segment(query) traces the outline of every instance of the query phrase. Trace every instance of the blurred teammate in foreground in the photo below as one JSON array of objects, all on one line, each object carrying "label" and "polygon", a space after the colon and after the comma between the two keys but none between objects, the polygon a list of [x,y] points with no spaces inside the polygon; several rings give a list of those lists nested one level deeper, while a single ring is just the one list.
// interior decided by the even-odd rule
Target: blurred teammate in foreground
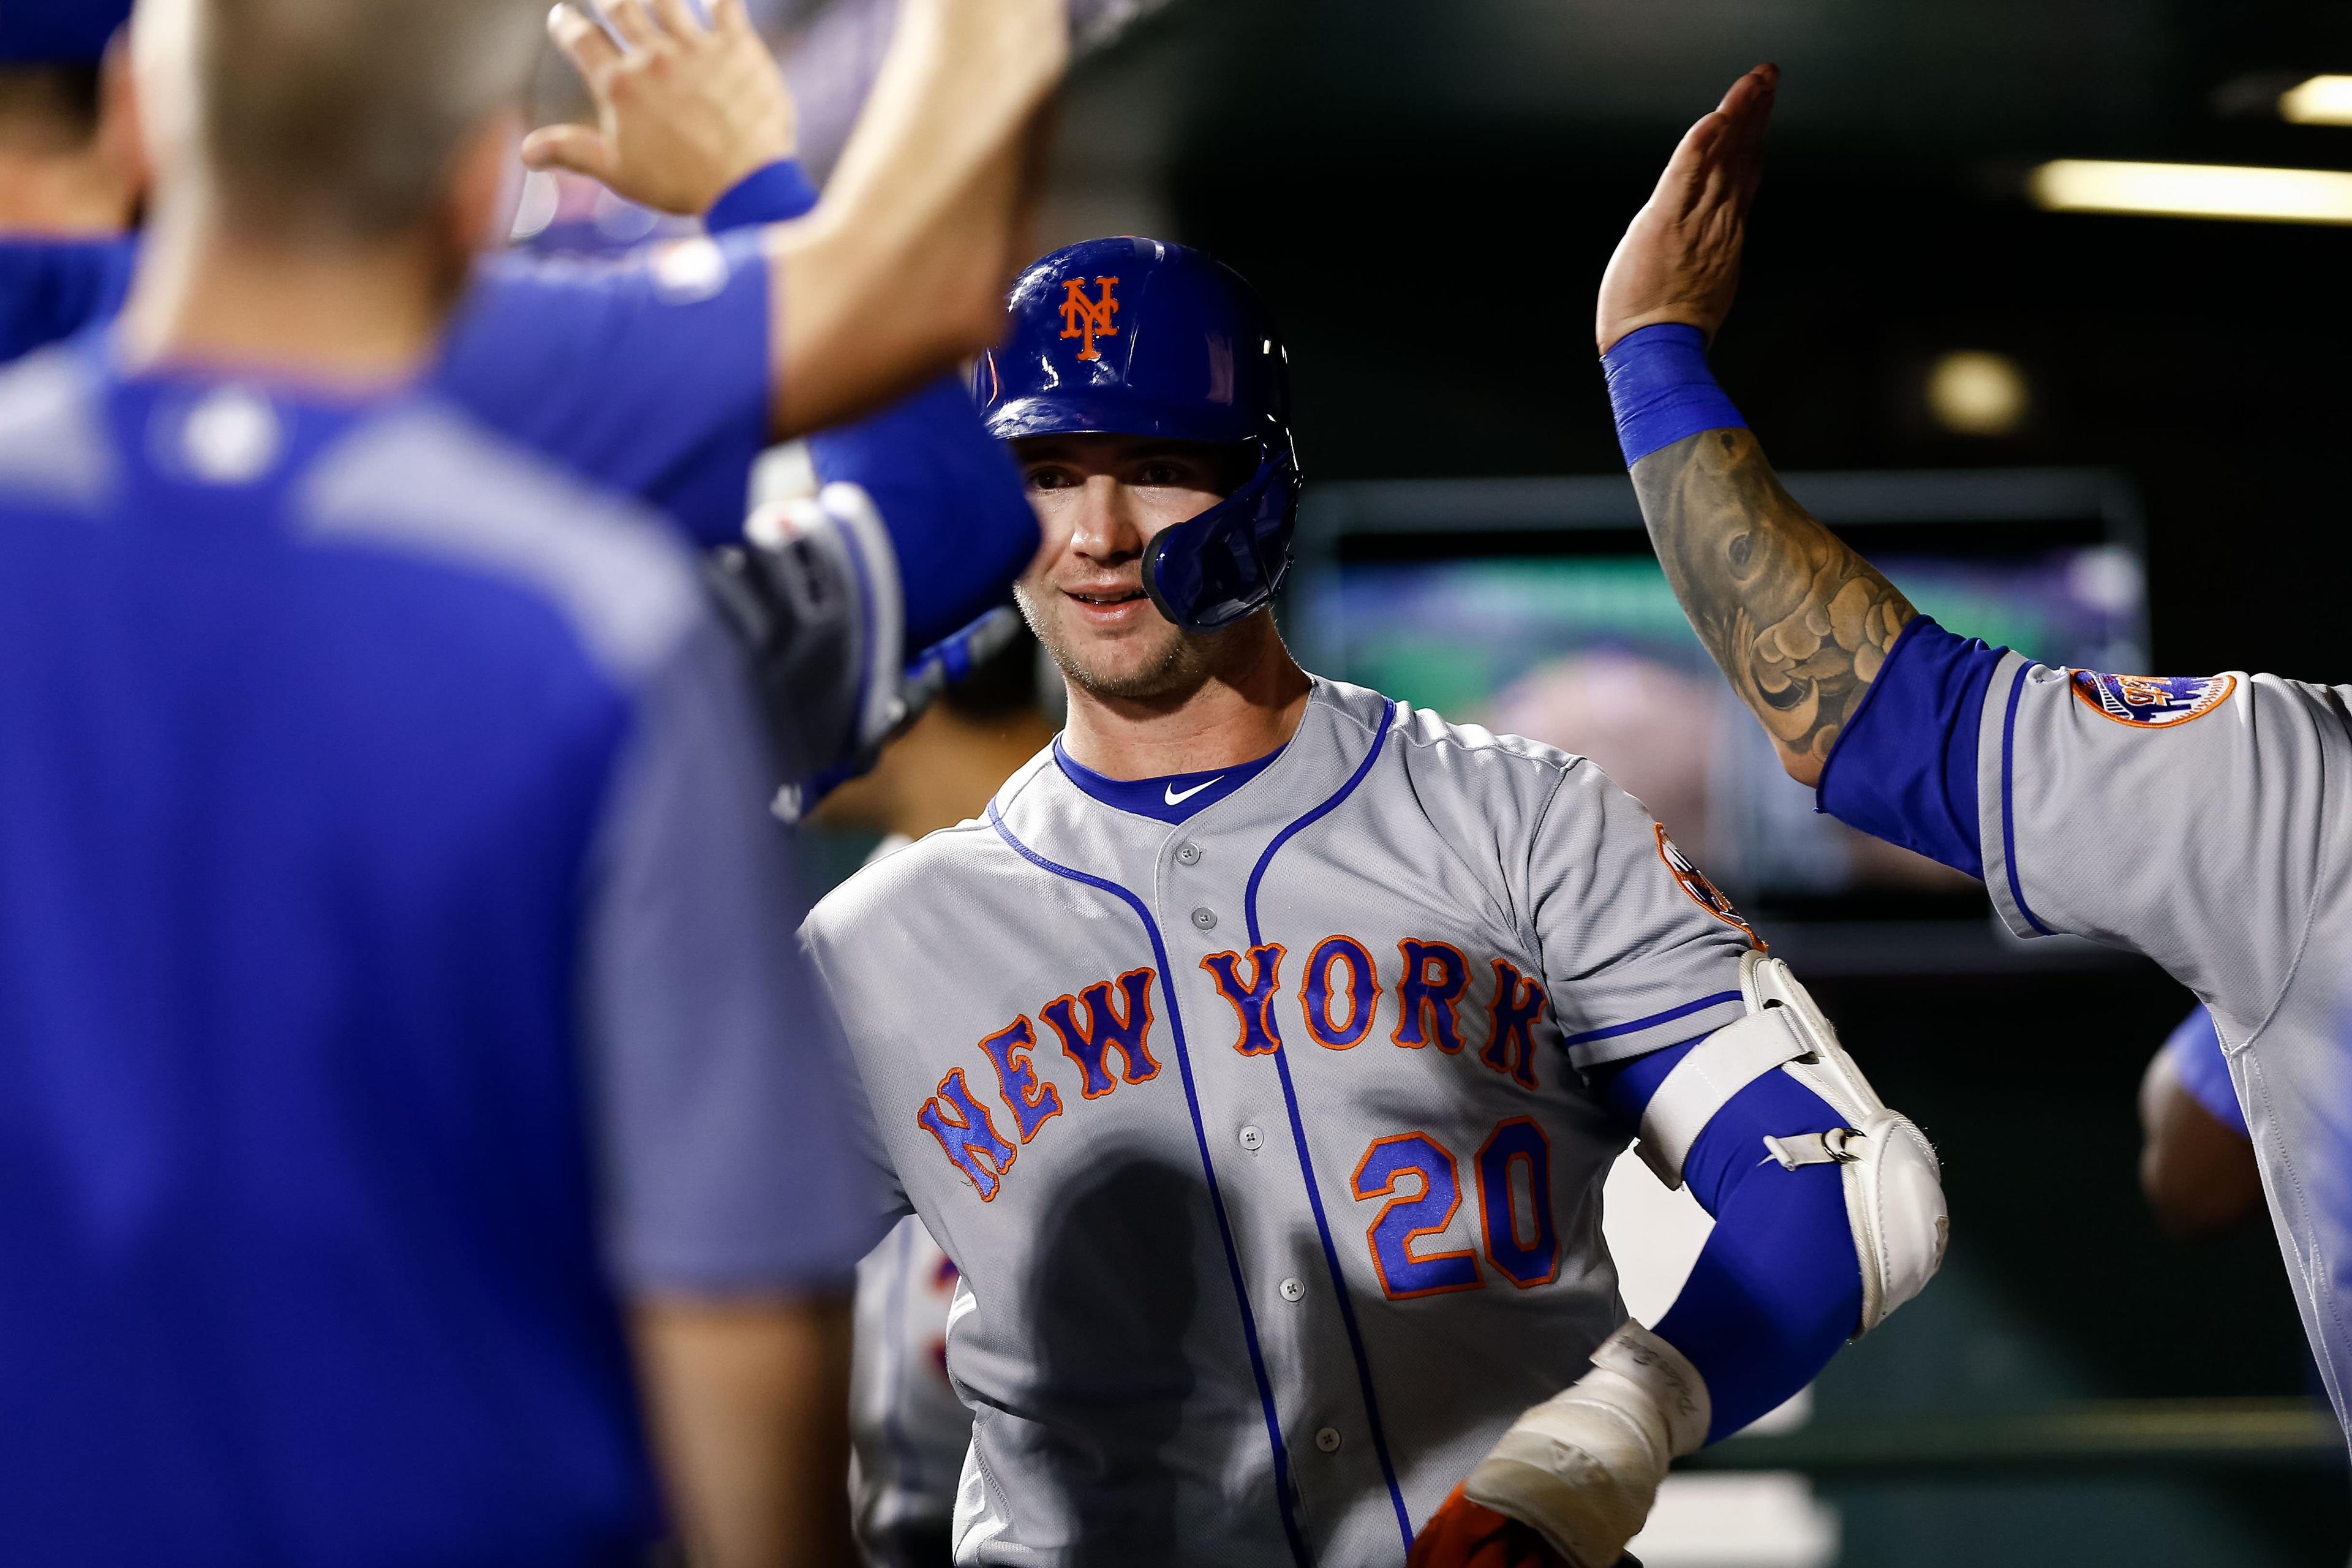
[{"label": "blurred teammate in foreground", "polygon": [[[778,69],[735,0],[714,0],[707,26],[681,5],[613,0],[611,35],[568,5],[551,14],[552,34],[584,75],[599,125],[544,129],[526,144],[532,159],[586,167],[635,200],[709,216],[719,237],[651,247],[622,265],[587,266],[506,254],[478,267],[429,374],[437,388],[496,431],[658,506],[699,544],[740,544],[751,466],[770,442],[850,417],[915,387],[994,340],[1002,287],[1015,261],[1034,110],[1057,76],[1066,43],[1060,0],[908,0],[898,8],[888,57],[822,205],[793,163],[794,112]],[[1038,543],[1015,477],[954,386],[940,384],[817,447],[819,476],[856,487],[822,495],[795,534],[842,579],[866,579],[860,640],[876,668],[898,663],[1000,602]],[[112,315],[128,283],[133,247],[128,239],[76,242],[0,240],[0,359],[60,339]]]},{"label": "blurred teammate in foreground", "polygon": [[[1055,251],[1014,285],[1009,338],[974,373],[991,429],[1014,445],[1049,542],[1020,602],[1066,679],[1069,724],[970,821],[877,861],[823,902],[804,930],[857,1058],[896,1194],[961,1267],[946,1359],[975,1421],[954,1527],[959,1562],[1570,1563],[1610,1568],[1642,1524],[1671,1458],[1747,1425],[1925,1284],[1940,1258],[1944,1216],[1934,1157],[1913,1127],[1879,1103],[1809,998],[1641,807],[1581,760],[1309,676],[1291,660],[1272,621],[1299,493],[1280,333],[1245,282],[1197,251],[1119,238]],[[1597,1223],[1601,1177],[1635,1129],[1661,1181],[1690,1184],[1719,1223],[1678,1300],[1654,1331],[1626,1320]]]},{"label": "blurred teammate in foreground", "polygon": [[665,1530],[653,1454],[697,1560],[729,1565],[836,1560],[843,1548],[844,1287],[874,1233],[839,1115],[824,1026],[793,952],[791,886],[739,664],[675,538],[641,507],[585,489],[487,433],[422,384],[480,237],[497,231],[536,7],[502,0],[145,0],[133,46],[141,111],[158,184],[141,264],[121,321],[0,374],[0,1405],[18,1438],[0,1473],[0,1560],[11,1563],[631,1563]]},{"label": "blurred teammate in foreground", "polygon": [[1609,264],[1595,323],[1625,454],[1661,562],[1698,636],[1773,738],[1787,769],[1838,818],[1984,879],[2001,921],[2021,938],[2069,931],[2150,956],[2210,1007],[2261,1165],[2264,1189],[2315,1355],[2341,1421],[2352,1361],[2346,1294],[2352,1261],[2352,1039],[2342,1027],[2352,949],[2351,690],[2242,673],[2162,679],[2051,668],[1954,634],[1917,615],[1897,588],[1791,500],[1706,366],[1703,350],[1730,310],[1778,71],[1752,71],[1686,135]]},{"label": "blurred teammate in foreground", "polygon": [[[833,198],[823,206],[794,156],[796,112],[781,74],[736,0],[719,0],[707,26],[682,10],[619,0],[611,8],[625,47],[568,7],[551,14],[552,34],[581,71],[600,123],[542,129],[524,144],[530,160],[589,170],[629,198],[701,216],[718,239],[652,247],[620,264],[589,267],[509,254],[478,267],[430,373],[436,386],[483,422],[583,474],[644,496],[699,543],[726,547],[721,601],[751,649],[781,774],[798,796],[865,763],[919,694],[927,651],[1003,600],[1038,541],[1013,468],[983,431],[954,376],[809,441],[822,489],[746,551],[741,525],[752,461],[790,423],[777,378],[789,374],[819,410],[902,387],[993,338],[996,290],[1023,209],[1027,122],[1063,44],[1058,0],[909,0]],[[135,246],[120,237],[89,241],[0,239],[0,357],[10,357],[110,318],[128,285]],[[895,326],[841,353],[790,351],[779,308],[870,309],[895,283],[926,309],[890,307]]]}]

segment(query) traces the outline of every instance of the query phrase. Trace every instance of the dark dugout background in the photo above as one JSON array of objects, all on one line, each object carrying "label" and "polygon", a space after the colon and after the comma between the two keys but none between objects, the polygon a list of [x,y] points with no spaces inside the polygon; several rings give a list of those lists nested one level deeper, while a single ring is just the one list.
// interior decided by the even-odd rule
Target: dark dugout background
[{"label": "dark dugout background", "polygon": [[[1060,133],[1047,238],[1144,231],[1207,247],[1258,282],[1290,336],[1308,479],[1622,472],[1590,335],[1594,289],[1611,249],[1682,131],[1747,66],[1769,57],[1787,70],[1739,305],[1714,355],[1719,375],[1786,470],[2063,464],[2116,467],[2137,484],[2147,513],[2156,669],[2189,675],[2229,667],[2344,679],[2347,483],[2352,229],[2040,214],[2020,194],[2027,167],[2063,155],[2352,168],[2352,131],[2288,126],[2267,110],[2278,89],[2315,71],[2352,69],[2352,7],[2106,0],[1181,0],[1076,74]],[[2135,1090],[2144,1062],[2191,999],[2152,968],[2123,963],[1973,973],[1820,973],[1790,950],[1876,1079],[1939,1141],[1957,1229],[1952,1264],[1931,1293],[1835,1365],[1821,1385],[1814,1429],[1853,1421],[1948,1422],[2080,1399],[2307,1394],[2315,1386],[2268,1227],[2214,1245],[2182,1247],[2158,1234],[2137,1191]],[[1844,1511],[1845,1564],[2114,1563],[2343,1563],[2350,1531],[2342,1459],[2316,1463],[1952,1468],[1929,1476],[1820,1475],[1819,1490]],[[1954,437],[1929,418],[1922,386],[1931,360],[1948,350],[1996,350],[2024,367],[2032,408],[2012,437]]]}]

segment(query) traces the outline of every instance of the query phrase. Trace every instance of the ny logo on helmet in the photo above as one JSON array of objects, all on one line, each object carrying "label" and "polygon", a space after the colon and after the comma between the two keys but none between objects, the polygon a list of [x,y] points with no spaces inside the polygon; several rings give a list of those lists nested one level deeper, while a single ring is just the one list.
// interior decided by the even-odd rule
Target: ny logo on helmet
[{"label": "ny logo on helmet", "polygon": [[1111,291],[1119,279],[1116,277],[1097,277],[1095,280],[1100,290],[1098,299],[1087,299],[1083,278],[1064,280],[1066,298],[1059,309],[1064,321],[1061,339],[1084,338],[1076,358],[1082,361],[1097,361],[1101,357],[1093,342],[1097,335],[1116,335],[1118,331],[1111,320],[1120,307]]}]

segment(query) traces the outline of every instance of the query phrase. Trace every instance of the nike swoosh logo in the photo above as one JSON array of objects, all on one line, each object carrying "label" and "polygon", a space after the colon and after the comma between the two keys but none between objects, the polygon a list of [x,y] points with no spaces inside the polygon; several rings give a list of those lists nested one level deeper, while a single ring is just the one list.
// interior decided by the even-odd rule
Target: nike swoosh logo
[{"label": "nike swoosh logo", "polygon": [[1171,805],[1178,805],[1213,785],[1221,779],[1222,775],[1217,776],[1181,792],[1176,791],[1172,784],[1164,787],[1164,803]]}]

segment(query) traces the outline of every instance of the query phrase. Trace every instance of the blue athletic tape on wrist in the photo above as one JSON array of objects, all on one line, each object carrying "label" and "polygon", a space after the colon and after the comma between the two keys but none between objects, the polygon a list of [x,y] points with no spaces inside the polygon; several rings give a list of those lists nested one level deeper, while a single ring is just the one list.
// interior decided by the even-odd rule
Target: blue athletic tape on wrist
[{"label": "blue athletic tape on wrist", "polygon": [[714,236],[739,228],[793,220],[815,207],[820,193],[797,159],[786,158],[767,164],[749,174],[719,197],[705,216],[705,229]]},{"label": "blue athletic tape on wrist", "polygon": [[1622,447],[1628,468],[1645,456],[1706,429],[1746,426],[1746,423],[1714,379],[1706,363],[1704,333],[1694,326],[1664,322],[1631,332],[1612,348],[1601,360]]}]

